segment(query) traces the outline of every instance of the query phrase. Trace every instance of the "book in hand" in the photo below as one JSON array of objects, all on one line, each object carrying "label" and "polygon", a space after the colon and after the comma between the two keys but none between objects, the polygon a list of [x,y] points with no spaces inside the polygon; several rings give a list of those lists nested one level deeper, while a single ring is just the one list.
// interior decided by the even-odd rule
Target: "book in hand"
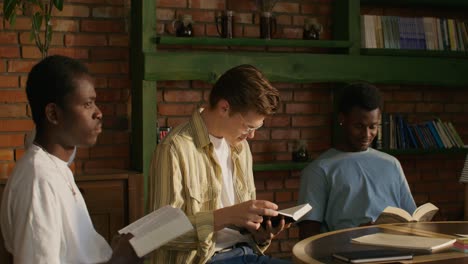
[{"label": "book in hand", "polygon": [[150,213],[118,231],[119,234],[131,233],[134,237],[130,239],[130,243],[139,257],[142,257],[170,241],[194,229],[193,226],[183,211],[179,208],[174,208],[169,205],[162,207],[157,210]]},{"label": "book in hand", "polygon": [[[263,216],[263,220],[261,224],[264,229],[266,226],[266,221],[269,220],[271,221],[273,227],[278,226],[280,222],[283,218],[285,220],[285,224],[296,222],[298,220],[311,210],[312,210],[312,206],[309,205],[311,204],[306,203],[300,205],[281,210],[277,211],[278,215],[274,217],[267,216]],[[229,228],[237,230],[242,234],[250,233],[247,229],[235,226],[229,226]]]},{"label": "book in hand", "polygon": [[420,206],[414,211],[412,215],[400,208],[388,206],[384,210],[379,216],[374,223],[375,224],[397,223],[402,222],[426,222],[431,221],[433,217],[439,209],[431,203],[427,203]]},{"label": "book in hand", "polygon": [[386,250],[364,250],[348,252],[338,252],[333,254],[332,256],[337,259],[347,262],[352,263],[366,263],[382,261],[390,261],[405,260],[409,260],[413,258],[413,254],[396,250],[388,249]]},{"label": "book in hand", "polygon": [[410,235],[400,235],[384,233],[374,233],[376,234],[367,235],[352,239],[351,242],[359,244],[380,246],[389,247],[410,249],[417,250],[422,250],[431,252],[440,251],[444,249],[452,247],[452,246],[457,239],[426,237]]}]

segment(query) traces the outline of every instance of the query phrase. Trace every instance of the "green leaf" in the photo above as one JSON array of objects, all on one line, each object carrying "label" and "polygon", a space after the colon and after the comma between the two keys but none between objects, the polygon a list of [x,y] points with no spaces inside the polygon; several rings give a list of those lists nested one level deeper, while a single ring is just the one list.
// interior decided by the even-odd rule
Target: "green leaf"
[{"label": "green leaf", "polygon": [[55,7],[60,11],[64,10],[63,9],[63,2],[65,1],[61,0],[54,0],[53,2]]},{"label": "green leaf", "polygon": [[40,12],[36,12],[33,16],[32,19],[32,23],[33,29],[37,31],[38,32],[40,32],[41,27],[43,19],[43,17]]},{"label": "green leaf", "polygon": [[11,18],[16,15],[15,13],[16,7],[19,3],[19,1],[15,0],[4,0],[3,8],[4,18],[5,20],[9,20],[11,23]]}]

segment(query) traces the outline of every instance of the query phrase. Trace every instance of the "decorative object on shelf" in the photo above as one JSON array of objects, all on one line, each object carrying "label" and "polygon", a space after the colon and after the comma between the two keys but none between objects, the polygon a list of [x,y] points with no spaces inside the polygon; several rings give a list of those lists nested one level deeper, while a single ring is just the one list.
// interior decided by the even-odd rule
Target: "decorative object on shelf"
[{"label": "decorative object on shelf", "polygon": [[172,127],[168,126],[163,126],[158,128],[158,136],[157,143],[159,143],[165,138],[167,134],[171,131]]},{"label": "decorative object on shelf", "polygon": [[184,14],[177,19],[172,22],[172,26],[175,31],[177,37],[192,37],[193,35],[193,23],[192,16],[189,14]]},{"label": "decorative object on shelf", "polygon": [[[277,25],[276,19],[273,15],[272,11],[275,5],[278,1],[279,0],[256,0],[257,11],[258,10],[260,14],[260,38],[265,39],[271,39],[274,35],[276,33]],[[255,21],[255,16],[254,19]]]},{"label": "decorative object on shelf", "polygon": [[215,21],[217,30],[219,35],[223,38],[233,38],[234,24],[234,12],[231,10],[227,10],[222,13],[222,14],[215,17]]},{"label": "decorative object on shelf", "polygon": [[323,25],[318,22],[316,18],[306,18],[304,22],[303,37],[304,40],[318,40],[323,30]]},{"label": "decorative object on shelf", "polygon": [[309,160],[309,154],[307,148],[307,144],[305,140],[296,140],[294,144],[293,150],[292,153],[292,160],[295,162],[301,162]]},{"label": "decorative object on shelf", "polygon": [[[52,11],[54,7],[60,11],[63,9],[63,0],[27,0],[29,1],[21,0],[3,0],[3,8],[4,20],[8,20],[11,25],[14,25],[16,20],[17,11],[21,10],[24,15],[31,17],[32,25],[30,39],[35,41],[36,45],[40,51],[43,59],[47,56],[52,36]],[[41,28],[44,21],[44,37],[41,39]]]},{"label": "decorative object on shelf", "polygon": [[277,26],[276,18],[273,16],[272,12],[262,12],[260,16],[260,38],[265,39],[270,39],[274,36],[276,32]]}]

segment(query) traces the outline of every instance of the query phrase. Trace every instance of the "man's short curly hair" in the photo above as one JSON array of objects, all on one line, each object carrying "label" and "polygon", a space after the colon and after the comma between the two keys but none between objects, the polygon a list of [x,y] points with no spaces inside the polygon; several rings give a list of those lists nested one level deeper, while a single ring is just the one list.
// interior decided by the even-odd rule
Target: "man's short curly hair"
[{"label": "man's short curly hair", "polygon": [[377,87],[371,84],[367,83],[360,82],[350,84],[344,87],[339,101],[338,107],[339,112],[346,114],[350,112],[354,107],[358,107],[367,111],[371,111],[377,109],[377,108],[382,109],[382,97],[380,92]]}]

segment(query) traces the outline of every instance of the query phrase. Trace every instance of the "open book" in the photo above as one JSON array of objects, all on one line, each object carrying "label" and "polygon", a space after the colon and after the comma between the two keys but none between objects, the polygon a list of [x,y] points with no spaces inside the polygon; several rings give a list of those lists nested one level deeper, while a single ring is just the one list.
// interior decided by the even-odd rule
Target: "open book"
[{"label": "open book", "polygon": [[[298,220],[312,209],[312,207],[307,203],[281,210],[277,211],[278,215],[274,217],[264,216],[263,217],[263,221],[261,224],[265,229],[266,225],[266,221],[269,220],[271,221],[273,227],[277,226],[283,218],[285,219],[285,223],[292,223],[297,221]],[[242,234],[250,233],[247,229],[235,226],[229,226],[229,228],[236,230],[237,230]]]},{"label": "open book", "polygon": [[433,217],[439,209],[431,203],[427,203],[420,206],[414,211],[412,215],[400,208],[388,206],[384,210],[376,220],[374,224],[398,223],[399,222],[424,222],[431,221]]},{"label": "open book", "polygon": [[369,245],[382,246],[398,248],[402,248],[418,250],[423,250],[432,252],[435,251],[439,251],[443,249],[450,248],[457,239],[440,238],[426,237],[410,235],[400,235],[384,233],[374,233],[376,234],[367,235],[352,239],[352,243],[355,243]]},{"label": "open book", "polygon": [[119,234],[131,233],[134,237],[130,239],[130,243],[139,257],[142,257],[170,241],[194,229],[193,226],[187,217],[181,209],[168,205],[163,207],[162,207],[157,210],[150,213],[127,226],[118,231]]}]

